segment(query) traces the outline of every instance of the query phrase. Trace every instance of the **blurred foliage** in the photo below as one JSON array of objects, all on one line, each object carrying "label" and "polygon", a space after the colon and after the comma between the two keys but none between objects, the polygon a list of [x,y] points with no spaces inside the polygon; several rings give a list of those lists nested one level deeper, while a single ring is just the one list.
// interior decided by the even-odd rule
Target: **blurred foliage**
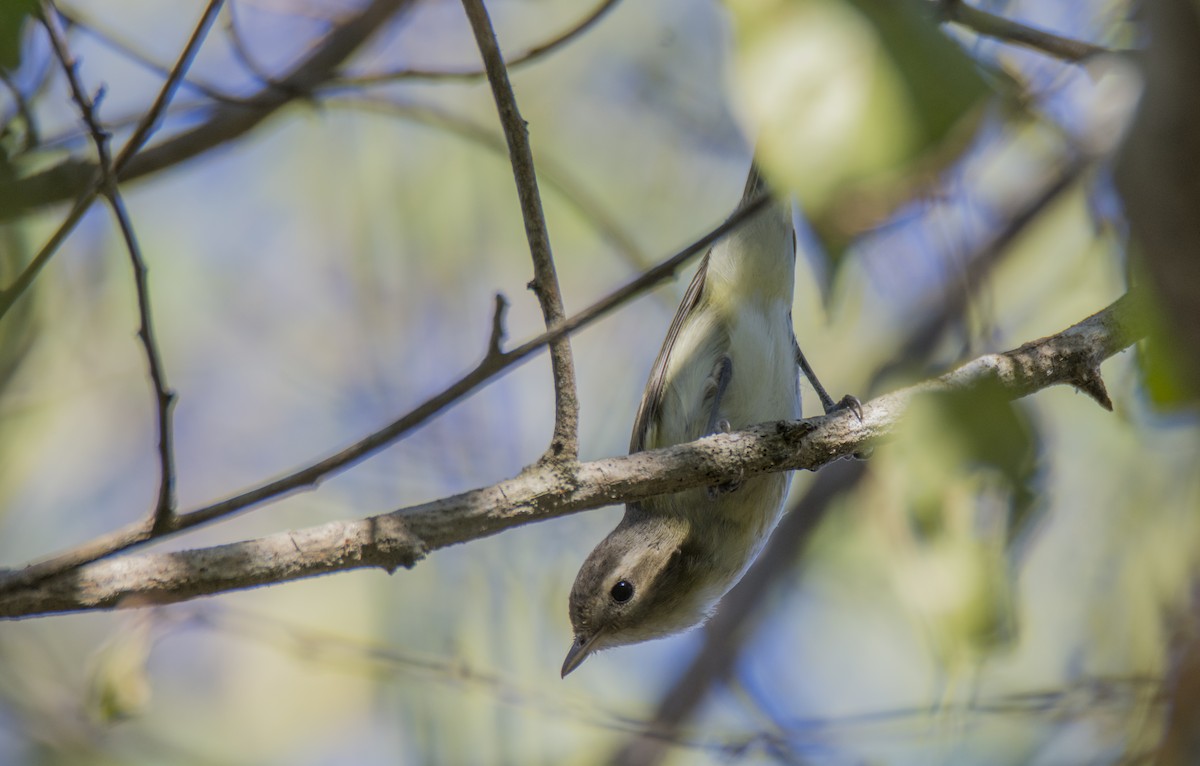
[{"label": "blurred foliage", "polygon": [[[1181,328],[1173,324],[1167,314],[1167,308],[1159,301],[1152,301],[1146,307],[1144,320],[1149,328],[1146,339],[1137,346],[1137,361],[1145,394],[1156,409],[1165,414],[1195,412],[1198,403],[1197,392],[1189,383],[1190,365],[1182,356],[1188,344],[1180,338]],[[1134,253],[1129,266],[1133,282],[1153,290],[1154,282],[1146,271],[1145,254],[1139,247]]]},{"label": "blurred foliage", "polygon": [[[734,97],[744,109],[763,164],[782,187],[794,192],[813,221],[837,267],[850,240],[842,226],[848,217],[859,230],[882,222],[906,198],[959,158],[989,90],[970,57],[938,29],[921,3],[866,0],[734,0],[731,4],[737,36]],[[853,212],[845,200],[850,199],[862,210]]]},{"label": "blurred foliage", "polygon": [[[800,196],[801,248],[793,320],[807,355],[831,389],[861,393],[950,294],[964,297],[914,367],[926,370],[1059,331],[1110,302],[1125,289],[1125,235],[1102,173],[1089,172],[1037,211],[983,279],[970,278],[970,261],[1093,142],[1093,128],[1119,135],[1111,82],[1027,50],[935,26],[911,5],[858,0],[730,0],[726,7],[686,0],[623,2],[579,40],[511,74],[542,172],[545,209],[569,313],[666,255],[725,217],[736,202],[755,135],[771,177]],[[1173,645],[1171,616],[1187,609],[1200,554],[1200,428],[1184,411],[1162,418],[1130,352],[1103,365],[1115,413],[1061,386],[1013,404],[986,392],[923,398],[892,441],[877,447],[860,490],[842,499],[751,637],[731,677],[670,751],[673,763],[1112,764],[1154,745]],[[514,343],[541,330],[523,231],[490,93],[483,82],[398,80],[369,89],[337,87],[277,116],[237,143],[122,188],[149,266],[155,316],[170,386],[177,390],[178,490],[184,508],[222,497],[351,442],[441,388],[485,353],[495,291],[509,297],[508,336]],[[621,511],[605,509],[447,549],[395,577],[359,572],[223,596],[141,614],[87,614],[0,624],[0,764],[597,763],[650,720],[656,701],[703,639],[701,631],[602,654],[564,684],[557,670],[569,641],[565,596],[579,563]],[[126,255],[103,209],[92,210],[0,326],[0,566],[14,566],[142,517],[156,493],[154,423]],[[512,476],[544,450],[552,418],[548,365],[540,358],[494,382],[378,456],[314,489],[178,542],[198,546],[402,507]],[[584,459],[623,453],[641,388],[687,276],[576,336]],[[138,48],[135,58],[78,24],[68,31],[86,83],[107,86],[100,110],[120,143],[162,82],[138,57],[169,66],[190,32],[188,13],[154,0],[83,0],[63,5],[105,22]],[[354,72],[471,67],[479,58],[457,4],[423,3],[354,62]],[[28,97],[39,144],[28,150],[5,137],[15,167],[41,168],[91,151],[63,86],[35,29],[14,81]],[[240,41],[262,66],[283,68],[349,7],[340,1],[236,3]],[[1028,3],[991,9],[1094,40],[1132,38],[1126,2]],[[489,3],[505,52],[526,50],[574,24],[592,3]],[[216,25],[191,75],[236,97],[263,86],[236,56],[228,25]],[[2,285],[61,224],[62,208],[32,214],[3,232]],[[996,108],[976,65],[1007,74],[1029,109]],[[184,86],[162,134],[188,129],[212,102]],[[1,92],[0,117],[22,120],[8,90]],[[1117,223],[1095,227],[1098,206]]]},{"label": "blurred foliage", "polygon": [[[12,316],[6,316],[4,321],[0,323],[0,397],[30,350],[37,328],[34,322],[36,301],[34,293],[13,304],[9,311]],[[7,286],[19,275],[29,259],[25,242],[25,234],[20,228],[9,226],[0,226],[0,285]]]},{"label": "blurred foliage", "polygon": [[0,6],[0,69],[16,69],[21,64],[21,39],[25,24],[37,10],[37,0],[5,0]]},{"label": "blurred foliage", "polygon": [[985,386],[977,391],[928,394],[918,397],[904,417],[895,439],[872,460],[873,489],[864,500],[894,528],[893,555],[898,555],[896,586],[904,602],[927,623],[946,662],[953,667],[1010,646],[1016,635],[1014,600],[1015,574],[1008,559],[1012,541],[1027,524],[1034,501],[1035,430],[1029,418],[1008,400],[997,387]]},{"label": "blurred foliage", "polygon": [[917,157],[950,138],[954,129],[960,127],[964,119],[976,111],[989,91],[973,60],[934,25],[926,6],[917,0],[886,2],[879,0],[851,0],[853,6],[869,20],[875,29],[881,46],[900,75],[910,105],[904,117],[916,123],[917,140],[912,155]]},{"label": "blurred foliage", "polygon": [[91,671],[90,675],[89,706],[91,712],[102,724],[110,724],[142,714],[149,703],[152,691],[147,664],[152,647],[153,613],[148,613],[134,618],[127,629],[113,636],[105,646],[100,647],[90,659]]},{"label": "blurred foliage", "polygon": [[1195,408],[1195,394],[1185,382],[1184,370],[1179,359],[1180,346],[1172,329],[1161,315],[1150,311],[1151,331],[1148,338],[1138,346],[1138,359],[1143,381],[1148,397],[1158,408],[1169,411],[1181,408]]}]

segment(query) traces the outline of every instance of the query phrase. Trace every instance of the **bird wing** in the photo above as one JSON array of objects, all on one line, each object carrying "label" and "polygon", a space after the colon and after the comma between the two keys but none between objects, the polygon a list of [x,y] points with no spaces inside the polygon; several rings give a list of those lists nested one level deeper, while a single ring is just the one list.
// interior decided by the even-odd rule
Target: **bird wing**
[{"label": "bird wing", "polygon": [[629,450],[631,454],[645,450],[648,429],[658,416],[663,401],[668,360],[682,328],[690,314],[696,309],[699,304],[705,281],[711,249],[704,256],[680,304],[669,328],[662,347],[653,365],[634,423]]},{"label": "bird wing", "polygon": [[[668,330],[665,340],[652,368],[635,420],[630,445],[630,453],[643,451],[646,447],[649,430],[660,414],[665,389],[668,360],[682,328],[692,313],[699,305],[704,286],[712,248],[705,254],[688,288]],[[769,193],[769,189],[756,162],[752,161],[739,207],[748,203],[764,193]]]}]

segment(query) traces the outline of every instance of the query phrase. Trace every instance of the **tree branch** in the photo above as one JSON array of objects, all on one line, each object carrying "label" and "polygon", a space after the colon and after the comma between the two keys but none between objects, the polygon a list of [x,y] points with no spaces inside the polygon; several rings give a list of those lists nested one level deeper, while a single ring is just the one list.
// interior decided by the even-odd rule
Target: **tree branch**
[{"label": "tree branch", "polygon": [[[482,0],[462,0],[482,58],[507,142],[535,275],[529,286],[537,296],[548,329],[562,321],[565,313],[540,197],[526,123],[521,117],[492,25]],[[564,336],[549,344],[555,391],[555,420],[553,436],[543,460],[562,462],[575,461],[578,455],[578,400],[573,361],[569,338]]]},{"label": "tree branch", "polygon": [[476,367],[443,390],[404,415],[346,448],[284,476],[264,483],[212,504],[175,516],[167,530],[156,530],[144,523],[133,524],[86,542],[72,549],[0,576],[0,594],[158,539],[238,513],[298,490],[310,488],[392,443],[504,371],[523,362],[554,340],[589,325],[670,277],[689,260],[758,212],[768,200],[766,195],[738,210],[724,222],[690,245],[573,316],[512,350],[501,354],[487,354]]},{"label": "tree branch", "polygon": [[[145,176],[187,160],[248,133],[281,108],[298,99],[309,97],[316,88],[333,77],[340,66],[392,17],[413,5],[414,0],[372,0],[361,11],[335,26],[315,49],[275,83],[268,84],[247,99],[247,104],[217,104],[202,124],[134,154],[122,169],[117,180],[124,182]],[[72,158],[41,172],[10,184],[0,198],[0,221],[9,220],[39,207],[77,196],[95,176],[98,167],[93,163]]]},{"label": "tree branch", "polygon": [[183,51],[170,71],[166,80],[161,87],[154,101],[136,126],[134,131],[113,161],[113,171],[118,175],[144,145],[159,125],[166,108],[184,77],[208,32],[224,0],[209,0],[201,19],[195,26]]},{"label": "tree branch", "polygon": [[[480,68],[457,70],[436,70],[407,68],[399,70],[341,77],[337,81],[338,86],[370,86],[410,79],[427,80],[475,80],[486,76],[486,69]],[[568,29],[541,43],[505,61],[506,68],[511,71],[515,67],[534,61],[554,51],[570,42],[588,30],[621,0],[603,0],[593,10]]]},{"label": "tree branch", "polygon": [[[620,221],[607,210],[566,167],[542,154],[537,160],[539,182],[552,189],[570,206],[632,267],[640,271],[647,268],[649,259]],[[360,95],[330,98],[322,102],[324,106],[364,110],[374,113],[390,115],[413,123],[439,129],[507,157],[507,144],[502,136],[462,116],[433,105],[416,103],[407,98],[403,102],[384,96]]]},{"label": "tree branch", "polygon": [[516,526],[584,510],[773,471],[814,468],[861,451],[892,431],[913,397],[926,392],[994,386],[1014,399],[1055,384],[1079,385],[1109,407],[1097,370],[1100,363],[1145,335],[1137,296],[1131,293],[1100,312],[1058,334],[1034,341],[1008,352],[983,356],[942,377],[865,402],[861,422],[848,412],[789,423],[769,423],[668,448],[563,467],[542,464],[499,484],[388,513],[352,521],[341,521],[237,543],[176,553],[135,555],[96,563],[0,595],[0,619],[80,610],[133,607],[176,602],[207,595],[362,567],[411,567],[432,550],[488,536]]},{"label": "tree branch", "polygon": [[1023,46],[1072,63],[1080,63],[1093,56],[1111,52],[1102,46],[1061,36],[975,8],[962,0],[937,0],[938,12],[941,21],[955,23],[965,27],[980,35],[995,38],[1007,43]]},{"label": "tree branch", "polygon": [[[171,414],[175,396],[167,387],[163,362],[153,327],[146,265],[131,221],[116,182],[117,165],[109,151],[109,136],[100,126],[93,99],[86,93],[78,76],[77,63],[67,47],[67,42],[58,22],[57,12],[50,0],[42,0],[42,17],[54,50],[66,76],[72,96],[95,145],[100,169],[100,191],[108,201],[126,245],[133,271],[139,318],[138,336],[143,347],[155,396],[155,408],[157,416],[160,486],[150,523],[151,531],[168,528],[175,509],[174,485],[175,481],[174,444]],[[126,149],[134,148],[149,134],[199,46],[222,0],[210,0],[207,10],[197,25],[189,42],[154,104],[145,116]]]},{"label": "tree branch", "polygon": [[[64,7],[61,3],[57,3],[56,8],[59,14],[70,27],[77,29],[91,37],[106,48],[135,63],[165,80],[171,77],[172,68],[161,64],[135,44],[121,37],[119,32],[114,31],[95,19],[72,7]],[[197,80],[194,76],[185,76],[178,86],[213,101],[244,104],[245,100],[224,92],[210,83]]]}]

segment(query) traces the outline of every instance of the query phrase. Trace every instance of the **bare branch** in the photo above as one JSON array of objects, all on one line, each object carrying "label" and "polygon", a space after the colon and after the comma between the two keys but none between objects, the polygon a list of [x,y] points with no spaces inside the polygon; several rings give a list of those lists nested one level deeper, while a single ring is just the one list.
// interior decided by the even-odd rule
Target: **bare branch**
[{"label": "bare branch", "polygon": [[556,339],[589,325],[673,275],[689,260],[760,210],[769,200],[765,195],[742,208],[702,238],[562,323],[504,354],[484,358],[477,367],[408,413],[343,450],[286,475],[207,506],[175,516],[169,529],[154,531],[148,524],[136,523],[96,538],[60,554],[34,563],[0,578],[0,594],[151,541],[226,517],[302,489],[315,487],[322,480],[345,469],[390,444],[503,371],[524,361]]},{"label": "bare branch", "polygon": [[539,465],[499,484],[378,516],[327,524],[227,545],[168,554],[144,554],[97,562],[29,586],[0,592],[0,617],[12,618],[59,612],[171,603],[201,596],[362,567],[410,567],[433,550],[499,533],[511,527],[598,507],[774,471],[817,468],[833,460],[856,453],[890,433],[914,396],[930,391],[963,390],[988,385],[1015,399],[1054,384],[1071,383],[1144,335],[1137,298],[1131,294],[1063,332],[1024,345],[1006,353],[983,356],[939,378],[865,402],[862,422],[847,412],[800,421],[770,423],[663,449],[567,466]]},{"label": "bare branch", "polygon": [[254,58],[246,44],[237,21],[236,0],[231,0],[228,6],[225,28],[234,55],[243,68],[265,85],[276,85],[274,79]]},{"label": "bare branch", "polygon": [[[55,4],[59,14],[69,25],[82,31],[109,49],[167,80],[171,77],[173,69],[162,64],[114,31],[74,8],[67,8],[60,4]],[[203,82],[186,75],[179,83],[179,87],[185,88],[214,101],[233,103],[245,103],[245,100],[224,92],[209,83]]]},{"label": "bare branch", "polygon": [[961,0],[936,0],[941,21],[955,23],[970,29],[980,35],[997,38],[1005,42],[1026,47],[1072,63],[1081,63],[1090,57],[1111,52],[1102,46],[1057,35],[978,9]]},{"label": "bare branch", "polygon": [[105,193],[116,218],[129,255],[134,276],[140,325],[137,334],[143,347],[154,392],[157,422],[160,484],[151,524],[151,533],[155,534],[170,528],[176,508],[175,488],[174,432],[172,416],[176,395],[168,386],[161,354],[154,329],[151,309],[147,267],[123,201],[110,174],[108,189]]},{"label": "bare branch", "polygon": [[[317,87],[331,78],[340,66],[395,15],[413,5],[415,0],[372,0],[359,12],[336,25],[317,47],[274,84],[267,85],[247,99],[248,104],[216,104],[204,123],[136,153],[122,166],[118,180],[126,182],[180,163],[246,134],[280,109],[298,99],[309,97]],[[15,182],[0,206],[0,221],[10,219],[30,210],[74,196],[94,178],[97,168],[94,163],[71,159],[46,170]]]},{"label": "bare branch", "polygon": [[504,315],[509,303],[499,291],[495,296],[495,300],[492,324],[487,353],[488,358],[503,355],[502,344],[506,334],[504,327]]},{"label": "bare branch", "polygon": [[139,151],[159,124],[165,110],[206,36],[224,0],[209,0],[201,19],[194,28],[185,48],[173,67],[151,106],[135,128],[133,133],[119,152],[113,163],[113,171],[118,174],[123,170],[135,153]]},{"label": "bare branch", "polygon": [[14,82],[6,71],[0,69],[0,81],[10,93],[13,100],[15,113],[11,117],[6,115],[0,129],[8,130],[9,126],[9,120],[19,118],[24,126],[24,136],[21,143],[21,151],[29,151],[38,145],[39,133],[38,123],[31,106],[30,100],[18,85]]},{"label": "bare branch", "polygon": [[[541,154],[536,160],[539,179],[556,192],[587,221],[608,244],[633,268],[643,271],[649,264],[649,258],[636,243],[629,232],[573,174],[570,169]],[[377,96],[350,96],[327,99],[321,103],[328,107],[352,108],[390,115],[418,124],[437,128],[499,153],[507,158],[507,146],[503,137],[462,116],[436,106],[409,102],[401,103]]]},{"label": "bare branch", "polygon": [[41,271],[61,246],[84,215],[91,207],[100,188],[100,180],[98,176],[89,181],[56,231],[12,283],[0,290],[0,320],[2,320],[14,304],[27,291]]},{"label": "bare branch", "polygon": [[[395,71],[340,77],[336,83],[346,86],[368,86],[410,79],[439,80],[475,80],[486,76],[486,70],[482,68],[458,70],[433,70],[409,68]],[[587,15],[571,27],[550,39],[504,62],[508,70],[536,60],[562,47],[588,30],[619,2],[619,0],[604,0]]]},{"label": "bare branch", "polygon": [[[109,152],[109,135],[101,128],[94,102],[84,89],[78,77],[77,64],[70,52],[51,0],[42,0],[42,17],[56,55],[64,70],[72,95],[96,147],[101,181],[101,192],[108,200],[129,253],[134,275],[140,325],[138,335],[144,350],[155,395],[160,469],[160,486],[150,525],[152,532],[168,528],[175,510],[174,486],[175,482],[173,434],[171,414],[175,396],[167,387],[161,354],[153,328],[146,266],[132,224],[117,186],[115,165]],[[173,74],[177,84],[190,57],[186,53]],[[152,112],[165,106],[165,100],[160,98]],[[202,35],[193,34],[192,45],[198,45]],[[206,27],[206,22],[202,19],[196,30]],[[149,125],[154,121],[147,118],[142,125]],[[210,10],[221,0],[213,0]],[[164,92],[171,88],[169,79]]]},{"label": "bare branch", "polygon": [[[534,278],[529,285],[539,300],[547,328],[551,328],[566,318],[537,183],[526,123],[520,115],[491,21],[481,0],[462,0],[482,57],[508,146],[534,269]],[[564,336],[549,345],[555,392],[555,420],[553,437],[543,460],[572,462],[578,457],[578,400],[573,361],[569,338]]]}]

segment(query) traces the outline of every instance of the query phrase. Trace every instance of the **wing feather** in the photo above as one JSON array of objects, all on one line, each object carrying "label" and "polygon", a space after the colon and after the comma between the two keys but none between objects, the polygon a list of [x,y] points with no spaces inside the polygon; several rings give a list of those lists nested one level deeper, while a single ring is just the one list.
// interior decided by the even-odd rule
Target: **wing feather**
[{"label": "wing feather", "polygon": [[[712,250],[710,249],[704,256],[692,280],[672,321],[662,347],[653,365],[642,400],[635,418],[630,444],[630,454],[645,450],[649,429],[659,416],[665,392],[667,363],[683,326],[700,304]],[[739,206],[746,204],[769,190],[756,162],[752,162]]]},{"label": "wing feather", "polygon": [[691,314],[699,305],[705,282],[711,250],[705,253],[672,321],[663,344],[653,366],[640,404],[635,418],[629,450],[631,454],[645,450],[647,433],[651,425],[657,418],[661,409],[665,388],[667,363],[682,328]]}]

